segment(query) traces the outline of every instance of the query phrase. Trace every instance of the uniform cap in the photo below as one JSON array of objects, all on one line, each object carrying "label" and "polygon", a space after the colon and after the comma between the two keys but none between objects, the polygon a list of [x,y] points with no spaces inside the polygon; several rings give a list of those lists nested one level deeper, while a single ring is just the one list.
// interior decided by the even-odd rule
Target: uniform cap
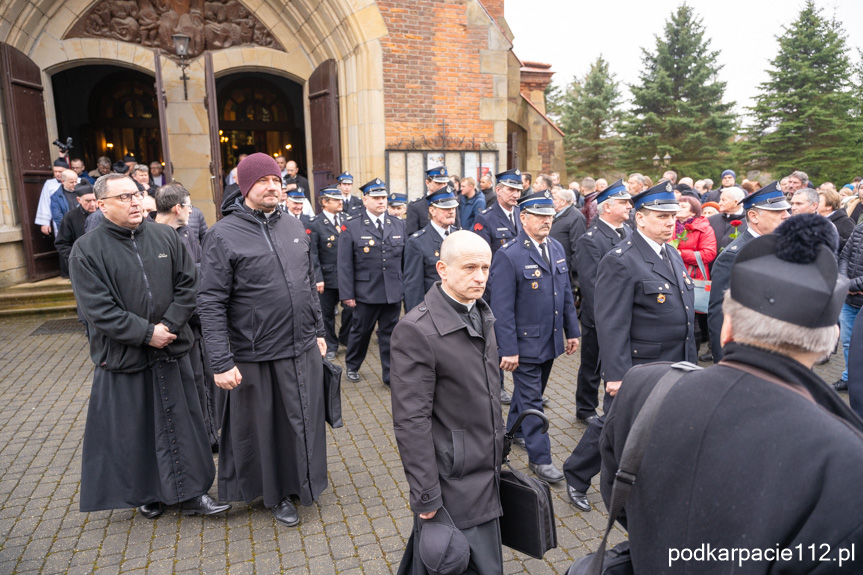
[{"label": "uniform cap", "polygon": [[392,206],[399,206],[407,204],[407,195],[403,194],[391,193],[388,197],[388,204]]},{"label": "uniform cap", "polygon": [[555,215],[554,205],[550,190],[545,190],[525,196],[519,200],[519,207],[521,211],[542,216]]},{"label": "uniform cap", "polygon": [[496,175],[496,178],[499,184],[503,184],[518,190],[523,190],[523,183],[521,177],[521,172],[517,169],[511,169]]},{"label": "uniform cap", "polygon": [[437,167],[426,170],[426,179],[430,179],[435,182],[440,183],[445,183],[449,181],[449,177],[446,166],[442,165]]},{"label": "uniform cap", "polygon": [[452,190],[449,186],[446,186],[437,191],[427,195],[426,198],[428,205],[446,209],[458,207],[458,201]]},{"label": "uniform cap", "polygon": [[422,520],[419,539],[419,555],[427,570],[434,575],[455,575],[463,573],[468,567],[470,556],[470,549],[468,541],[462,532],[456,528],[445,508],[441,507],[432,519]]},{"label": "uniform cap", "polygon": [[791,208],[784,193],[780,189],[777,181],[773,181],[759,190],[743,198],[741,202],[745,211],[754,208],[758,208],[766,210],[787,210]]},{"label": "uniform cap", "polygon": [[342,195],[340,191],[337,187],[333,186],[328,186],[319,190],[319,196],[328,198],[332,199],[343,200]]},{"label": "uniform cap", "polygon": [[597,205],[611,199],[631,199],[632,197],[628,191],[622,179],[618,179],[601,192],[597,193],[596,200]]},{"label": "uniform cap", "polygon": [[53,167],[62,167],[68,169],[69,165],[65,160],[61,159],[55,159],[53,163]]},{"label": "uniform cap", "polygon": [[347,183],[352,184],[353,182],[353,177],[350,173],[346,171],[338,176],[337,180],[340,184],[343,183]]},{"label": "uniform cap", "polygon": [[387,197],[386,185],[384,181],[378,178],[374,179],[359,188],[363,194],[373,197]]},{"label": "uniform cap", "polygon": [[643,208],[649,209],[654,211],[675,212],[679,211],[679,202],[673,192],[673,186],[671,182],[666,180],[632,197],[633,206],[636,210]]},{"label": "uniform cap", "polygon": [[303,203],[306,198],[304,193],[300,188],[296,188],[287,192],[287,199],[296,203]]}]

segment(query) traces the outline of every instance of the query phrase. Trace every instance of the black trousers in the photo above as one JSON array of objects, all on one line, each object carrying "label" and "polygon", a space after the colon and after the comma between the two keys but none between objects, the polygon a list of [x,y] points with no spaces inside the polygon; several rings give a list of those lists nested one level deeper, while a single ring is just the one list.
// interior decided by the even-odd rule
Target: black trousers
[{"label": "black trousers", "polygon": [[613,397],[606,393],[603,399],[603,408],[604,414],[590,422],[584,434],[570,456],[564,463],[563,470],[568,485],[584,493],[590,488],[592,478],[601,471],[601,456],[599,446],[600,437],[604,426],[604,422],[613,402]]},{"label": "black trousers", "polygon": [[383,382],[388,386],[390,382],[390,342],[393,329],[398,321],[401,307],[401,302],[393,304],[370,304],[357,301],[353,314],[348,340],[348,344],[345,359],[347,371],[358,371],[366,356],[372,333],[377,323],[378,328],[377,333],[380,352]]},{"label": "black trousers", "polygon": [[323,292],[319,294],[323,321],[326,334],[325,337],[328,352],[336,353],[340,344],[347,345],[349,332],[353,313],[353,309],[342,304],[341,319],[342,317],[341,326],[337,335],[335,329],[335,311],[339,301],[339,294],[338,289],[329,289],[325,288]]},{"label": "black trousers", "polygon": [[598,392],[601,381],[599,370],[599,346],[596,328],[582,324],[582,339],[580,349],[580,365],[577,377],[576,402],[576,414],[579,419],[586,419],[595,414],[598,406]]},{"label": "black trousers", "polygon": [[[507,420],[507,429],[511,430],[519,416],[522,412],[532,408],[544,413],[542,399],[554,362],[554,358],[542,363],[528,363],[520,361],[518,366],[513,373],[514,390]],[[528,416],[522,421],[520,429],[514,435],[524,438],[530,463],[542,465],[552,463],[550,449],[550,441],[547,433],[541,433],[541,420],[537,417]]]}]

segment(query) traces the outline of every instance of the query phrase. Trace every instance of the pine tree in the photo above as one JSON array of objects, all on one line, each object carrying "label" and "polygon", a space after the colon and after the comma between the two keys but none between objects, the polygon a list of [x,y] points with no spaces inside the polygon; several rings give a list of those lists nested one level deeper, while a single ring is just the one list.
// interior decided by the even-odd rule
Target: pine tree
[{"label": "pine tree", "polygon": [[768,81],[759,86],[760,92],[751,111],[755,121],[752,128],[750,153],[753,167],[771,170],[777,178],[796,170],[804,170],[816,185],[822,181],[847,182],[854,176],[854,160],[860,158],[860,99],[852,90],[853,70],[844,38],[845,34],[839,21],[825,18],[812,0],[807,0],[797,19],[777,37],[779,53],[771,62]]},{"label": "pine tree", "polygon": [[614,172],[616,161],[619,151],[619,139],[615,130],[620,118],[620,92],[614,75],[609,70],[608,63],[600,56],[591,66],[590,70],[581,81],[575,78],[566,91],[562,108],[560,125],[565,134],[565,148],[567,172],[576,176],[589,175],[596,177],[607,177]]},{"label": "pine tree", "polygon": [[726,83],[717,80],[717,73],[722,67],[717,63],[718,51],[712,51],[701,20],[688,5],[682,4],[666,23],[663,36],[656,36],[655,52],[642,51],[643,70],[640,76],[640,84],[631,86],[633,105],[621,125],[624,166],[627,171],[654,171],[652,158],[656,155],[673,157],[670,168],[693,178],[717,176],[724,166],[734,128],[733,103],[722,103]]}]

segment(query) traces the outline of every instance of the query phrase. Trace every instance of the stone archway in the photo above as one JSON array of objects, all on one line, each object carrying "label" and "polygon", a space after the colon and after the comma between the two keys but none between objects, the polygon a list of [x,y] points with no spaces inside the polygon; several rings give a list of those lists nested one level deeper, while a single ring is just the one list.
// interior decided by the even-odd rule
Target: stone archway
[{"label": "stone archway", "polygon": [[[311,73],[325,60],[334,59],[338,64],[340,125],[343,166],[362,178],[384,173],[385,135],[381,38],[388,32],[375,2],[359,3],[344,0],[263,0],[243,5],[280,43],[279,47],[234,46],[212,52],[216,75],[245,70],[256,70],[286,76],[304,85],[304,96],[308,98],[307,85]],[[44,72],[49,140],[58,136],[49,74],[85,62],[134,66],[150,73],[155,73],[153,50],[138,43],[120,41],[115,38],[87,38],[69,37],[69,32],[102,0],[44,0],[37,9],[35,3],[25,3],[0,10],[0,17],[13,24],[1,39],[26,53]],[[204,99],[207,95],[202,55],[188,61],[188,101],[185,96],[177,59],[163,54],[161,63],[167,107],[166,117],[175,178],[187,186],[210,219],[216,210],[211,201],[209,164],[210,160],[209,125]],[[0,179],[0,197],[10,193]],[[0,163],[9,156],[0,148]],[[311,133],[306,119],[306,134]],[[124,0],[137,5],[138,0]]]}]

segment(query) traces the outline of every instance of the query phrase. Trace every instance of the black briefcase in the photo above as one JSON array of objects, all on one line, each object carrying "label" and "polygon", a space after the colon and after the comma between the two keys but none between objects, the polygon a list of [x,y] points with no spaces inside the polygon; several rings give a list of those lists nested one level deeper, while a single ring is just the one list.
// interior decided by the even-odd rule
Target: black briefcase
[{"label": "black briefcase", "polygon": [[[546,482],[515,470],[507,462],[501,467],[500,480],[500,497],[503,514],[500,520],[501,538],[504,545],[538,559],[542,559],[546,551],[557,547],[557,538],[553,504],[550,487]],[[508,455],[514,434],[520,426],[522,419],[527,415],[534,415],[542,418],[544,422],[543,432],[547,432],[548,421],[544,414],[536,410],[526,410],[520,416],[513,427],[505,436],[504,459]]]},{"label": "black briefcase", "polygon": [[342,370],[341,366],[333,364],[324,358],[323,362],[324,372],[325,419],[328,424],[333,428],[339,428],[343,426],[340,389]]}]

